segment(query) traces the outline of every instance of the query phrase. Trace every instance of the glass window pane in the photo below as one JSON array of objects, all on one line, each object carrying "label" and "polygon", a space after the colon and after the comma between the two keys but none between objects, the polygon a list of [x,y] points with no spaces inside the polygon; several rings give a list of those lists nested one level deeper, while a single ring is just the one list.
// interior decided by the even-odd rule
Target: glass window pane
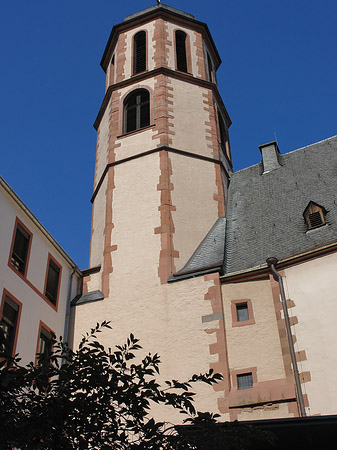
[{"label": "glass window pane", "polygon": [[249,315],[247,302],[242,304],[238,304],[236,305],[237,315],[237,320],[238,322],[245,321],[249,320]]},{"label": "glass window pane", "polygon": [[252,373],[246,373],[248,374],[243,374],[237,375],[237,379],[238,389],[243,389],[252,388],[253,386],[253,380]]},{"label": "glass window pane", "polygon": [[19,272],[24,273],[28,248],[29,240],[29,235],[23,230],[18,226],[16,232],[12,255],[11,262]]},{"label": "glass window pane", "polygon": [[3,314],[1,328],[2,326],[7,343],[6,342],[7,351],[12,354],[13,349],[15,334],[17,323],[18,311],[18,307],[15,303],[12,307],[13,302],[6,297],[3,310]]},{"label": "glass window pane", "polygon": [[136,130],[136,106],[129,108],[126,111],[126,132],[128,132]]},{"label": "glass window pane", "polygon": [[140,126],[141,128],[149,125],[150,123],[150,113],[149,102],[146,103],[141,105],[140,108]]},{"label": "glass window pane", "polygon": [[50,300],[55,304],[56,304],[57,294],[58,290],[59,272],[59,268],[54,264],[50,261],[49,265],[47,278],[46,293],[45,292],[46,297]]}]

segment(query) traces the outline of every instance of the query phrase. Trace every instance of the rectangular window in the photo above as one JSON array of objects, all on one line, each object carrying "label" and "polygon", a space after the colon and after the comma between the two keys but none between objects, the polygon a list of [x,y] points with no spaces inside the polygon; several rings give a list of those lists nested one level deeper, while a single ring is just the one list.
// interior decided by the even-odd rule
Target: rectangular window
[{"label": "rectangular window", "polygon": [[234,327],[239,327],[251,325],[255,324],[252,301],[249,299],[239,299],[231,301],[232,325]]},{"label": "rectangular window", "polygon": [[237,385],[239,390],[241,389],[245,389],[252,388],[253,386],[253,375],[250,371],[250,373],[241,374],[237,375]]},{"label": "rectangular window", "polygon": [[249,320],[249,316],[248,305],[247,303],[242,303],[240,304],[236,304],[237,321],[240,322],[246,321]]},{"label": "rectangular window", "polygon": [[12,355],[14,353],[14,349],[15,339],[18,323],[19,312],[20,306],[11,299],[5,295],[5,297],[3,305],[2,316],[0,325],[3,330],[6,343],[6,349],[8,353]]},{"label": "rectangular window", "polygon": [[41,326],[41,330],[39,339],[38,352],[39,354],[45,356],[43,357],[49,358],[51,354],[52,350],[52,341],[53,337],[51,333],[42,327]]},{"label": "rectangular window", "polygon": [[27,231],[23,229],[23,227],[17,224],[15,235],[13,248],[11,258],[11,263],[20,273],[24,275],[26,270],[28,252],[30,240],[31,237]]},{"label": "rectangular window", "polygon": [[59,285],[60,275],[60,266],[59,266],[50,258],[49,257],[47,276],[45,292],[45,296],[55,305],[56,305],[58,296]]}]

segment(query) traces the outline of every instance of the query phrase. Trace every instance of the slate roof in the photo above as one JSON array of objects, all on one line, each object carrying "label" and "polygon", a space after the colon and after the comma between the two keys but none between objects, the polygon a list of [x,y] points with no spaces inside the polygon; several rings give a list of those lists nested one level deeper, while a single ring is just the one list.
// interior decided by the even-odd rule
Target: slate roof
[{"label": "slate roof", "polygon": [[[269,171],[264,173],[263,162],[231,174],[227,201],[226,216],[218,219],[183,268],[169,278],[169,282],[176,281],[216,271],[228,275],[267,266],[266,259],[273,256],[280,260],[310,251],[337,242],[337,136],[285,154],[278,154],[276,159],[267,153],[263,156]],[[308,231],[303,215],[306,208],[311,201],[323,207],[326,212],[326,225]]]},{"label": "slate roof", "polygon": [[[226,248],[224,262],[224,273],[229,274],[265,265],[266,257],[275,256],[280,260],[330,244],[337,241],[337,136],[336,136],[309,146],[278,156],[281,167],[263,174],[263,162],[232,174],[229,187],[227,209]],[[302,214],[311,200],[326,209],[326,225],[312,230],[308,231]]]},{"label": "slate roof", "polygon": [[104,294],[99,290],[95,290],[97,291],[92,291],[90,292],[77,295],[71,302],[71,306],[75,306],[86,303],[98,301],[104,299]]},{"label": "slate roof", "polygon": [[168,280],[169,282],[176,281],[198,275],[204,274],[218,270],[221,270],[223,265],[225,245],[225,241],[226,217],[219,217],[211,229],[207,234],[183,268],[173,275]]}]

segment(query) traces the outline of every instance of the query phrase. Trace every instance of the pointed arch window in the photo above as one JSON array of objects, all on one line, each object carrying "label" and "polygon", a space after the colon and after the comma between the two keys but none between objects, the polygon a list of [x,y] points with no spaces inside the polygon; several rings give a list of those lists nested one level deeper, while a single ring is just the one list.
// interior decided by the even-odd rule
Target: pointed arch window
[{"label": "pointed arch window", "polygon": [[146,32],[144,31],[139,31],[134,37],[134,57],[133,66],[134,68],[133,73],[136,74],[146,71],[146,56],[147,58],[146,51]]},{"label": "pointed arch window", "polygon": [[124,102],[124,133],[132,132],[145,127],[150,124],[150,103],[149,92],[145,89],[137,89],[129,94],[126,98]]},{"label": "pointed arch window", "polygon": [[325,216],[327,212],[324,207],[323,207],[316,203],[312,201],[310,201],[305,210],[303,214],[307,227],[308,231],[309,230],[320,227],[326,224]]},{"label": "pointed arch window", "polygon": [[187,67],[187,62],[186,41],[187,37],[186,33],[178,29],[175,33],[176,53],[176,60],[177,70],[187,73],[188,72]]}]

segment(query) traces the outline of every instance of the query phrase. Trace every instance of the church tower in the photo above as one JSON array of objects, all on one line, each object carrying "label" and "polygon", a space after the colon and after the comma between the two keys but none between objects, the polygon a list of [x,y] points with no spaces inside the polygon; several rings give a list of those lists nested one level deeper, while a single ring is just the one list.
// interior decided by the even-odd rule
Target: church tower
[{"label": "church tower", "polygon": [[[84,271],[83,300],[73,308],[75,317],[74,340],[75,346],[83,333],[102,320],[111,320],[113,330],[103,343],[111,346],[123,342],[131,331],[140,340],[145,350],[159,353],[163,362],[164,379],[188,376],[193,373],[208,370],[210,361],[218,361],[218,356],[210,355],[209,344],[215,341],[200,317],[211,314],[210,301],[205,302],[205,295],[213,282],[202,279],[192,279],[182,283],[168,284],[168,279],[183,267],[220,216],[224,218],[228,178],[232,168],[228,131],[231,121],[217,89],[216,71],[221,61],[207,26],[190,15],[165,5],[160,4],[127,17],[123,22],[113,27],[100,64],[106,74],[105,95],[95,123],[97,138],[89,270]],[[207,404],[209,410],[215,408]]]},{"label": "church tower", "polygon": [[[125,261],[123,267],[132,270],[145,270],[156,261],[160,283],[166,283],[168,277],[183,266],[218,217],[224,215],[226,183],[231,162],[227,130],[231,122],[218,92],[216,84],[216,71],[221,61],[206,25],[195,20],[192,16],[163,5],[158,5],[126,18],[123,23],[114,27],[105,50],[101,63],[106,75],[106,93],[95,124],[98,133],[94,188],[90,267],[101,265],[102,277],[102,291],[107,298],[114,279],[117,254],[123,253]],[[154,239],[161,241],[160,254],[148,254]]]}]

